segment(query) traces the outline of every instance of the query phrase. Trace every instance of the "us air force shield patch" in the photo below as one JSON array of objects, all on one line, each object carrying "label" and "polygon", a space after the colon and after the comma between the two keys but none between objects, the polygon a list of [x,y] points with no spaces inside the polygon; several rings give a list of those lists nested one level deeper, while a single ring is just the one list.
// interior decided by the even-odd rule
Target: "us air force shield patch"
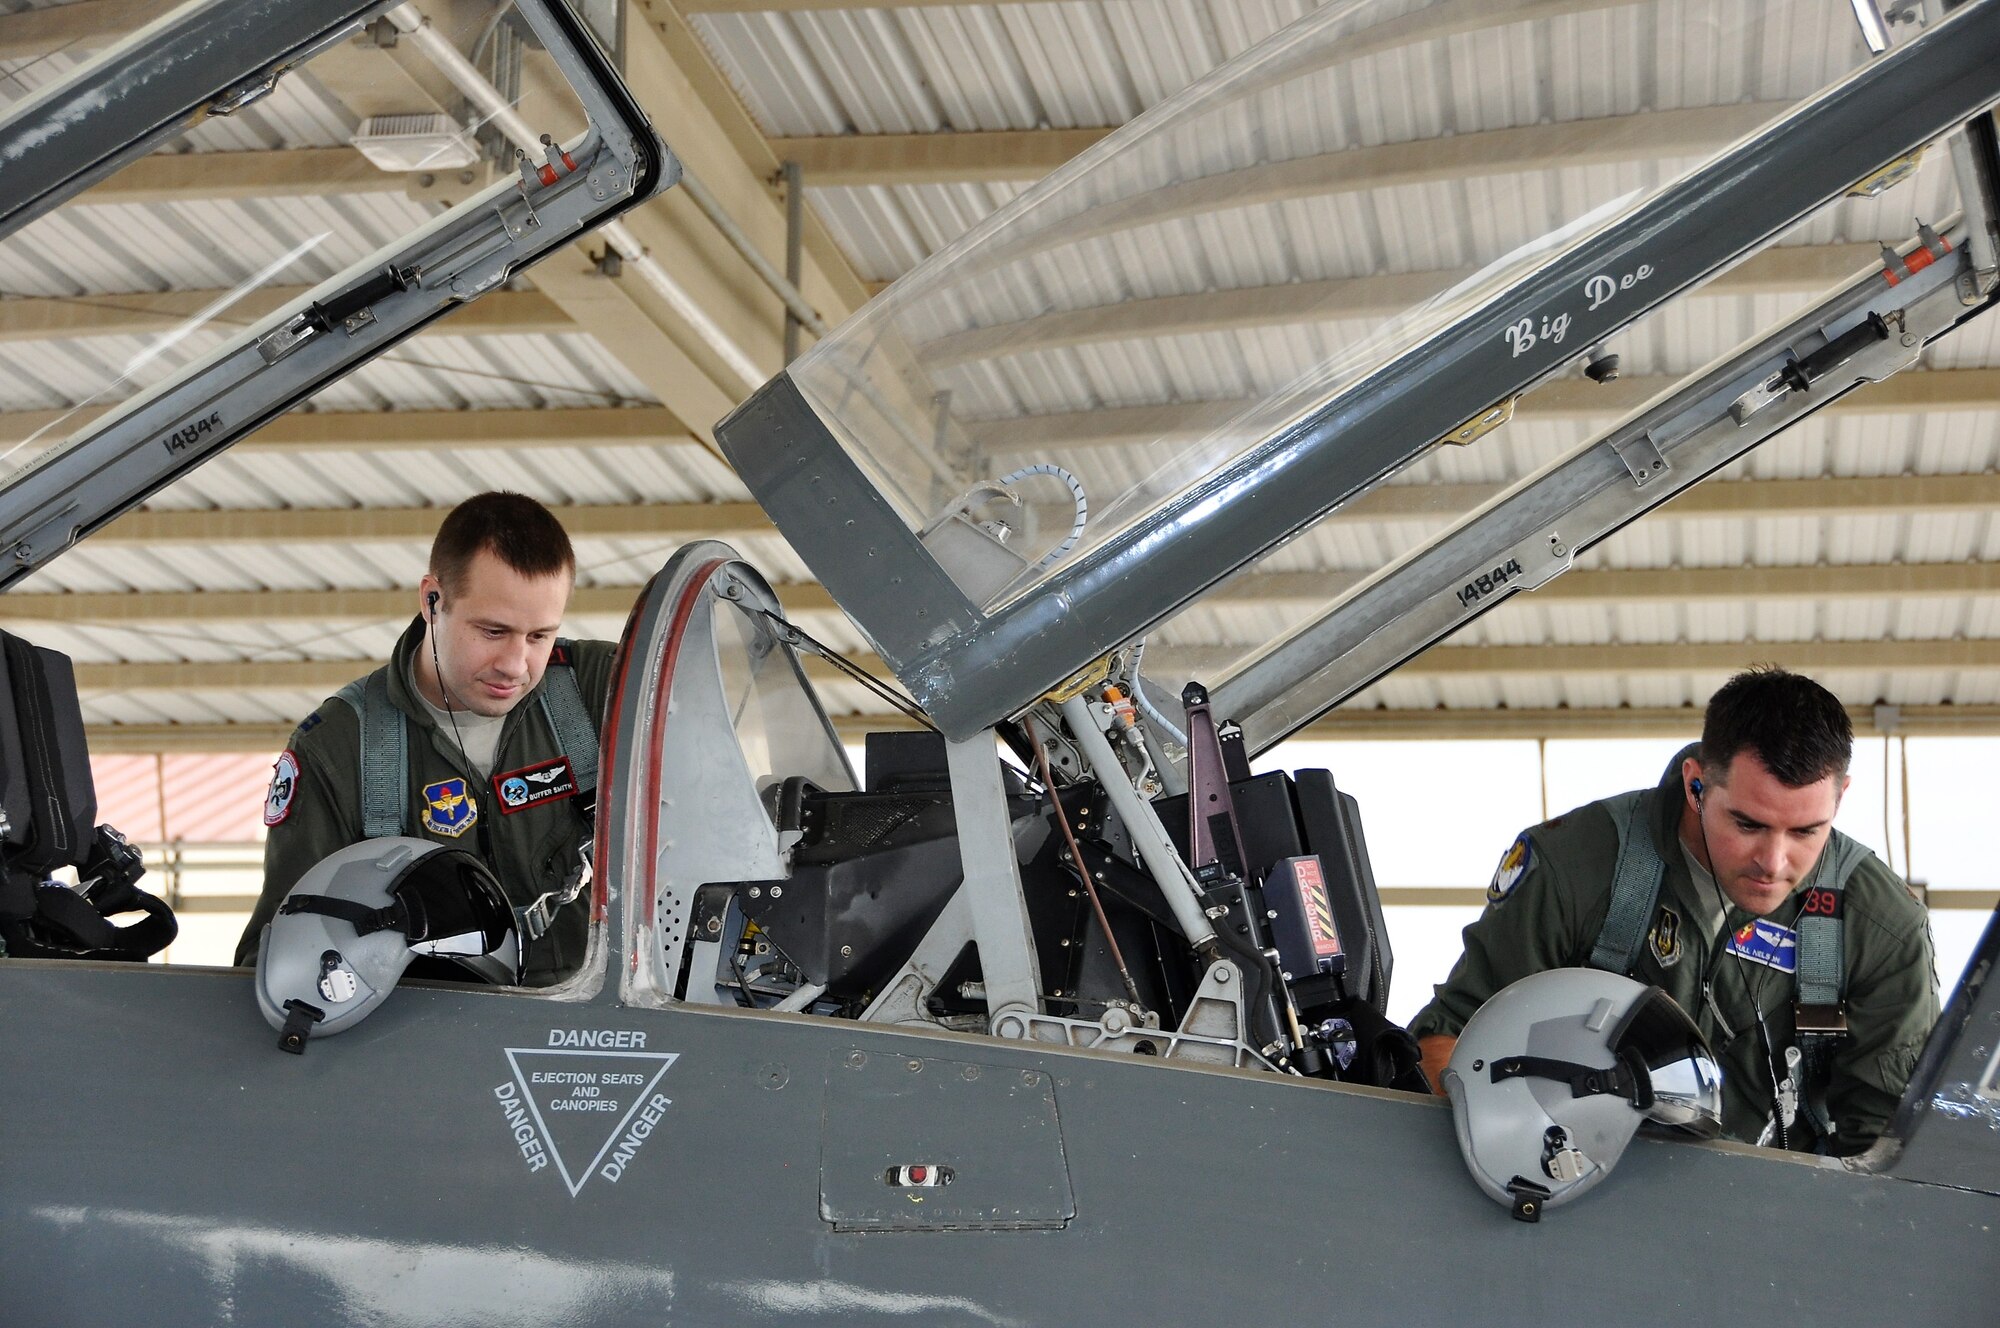
[{"label": "us air force shield patch", "polygon": [[1680,920],[1675,910],[1662,904],[1653,927],[1648,934],[1648,941],[1651,952],[1662,968],[1671,968],[1679,962],[1685,952],[1680,932]]},{"label": "us air force shield patch", "polygon": [[1525,830],[1517,838],[1504,855],[1486,892],[1489,905],[1500,903],[1508,897],[1528,870],[1532,860],[1532,844]]},{"label": "us air force shield patch", "polygon": [[469,794],[464,778],[453,778],[426,785],[423,790],[422,825],[433,833],[453,838],[460,837],[475,824],[478,818],[478,804]]}]

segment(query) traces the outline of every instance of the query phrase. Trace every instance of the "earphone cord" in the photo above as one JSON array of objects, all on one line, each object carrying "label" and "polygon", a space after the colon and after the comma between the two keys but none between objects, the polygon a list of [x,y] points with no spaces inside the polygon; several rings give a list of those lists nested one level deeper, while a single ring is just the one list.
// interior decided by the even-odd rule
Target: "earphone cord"
[{"label": "earphone cord", "polygon": [[[1781,1150],[1789,1150],[1789,1128],[1784,1119],[1782,1090],[1777,1071],[1777,1059],[1762,1004],[1764,973],[1760,971],[1751,975],[1747,983],[1765,1057],[1772,1093],[1772,1119],[1776,1125],[1778,1146]],[[1698,824],[1711,881],[1724,905],[1723,916],[1727,919],[1727,902],[1715,873],[1714,859],[1706,836],[1705,811],[1701,797],[1697,793]],[[1757,965],[1760,970],[1769,966]]]},{"label": "earphone cord", "polygon": [[452,694],[443,676],[435,636],[436,617],[439,611],[437,595],[433,593],[430,599],[431,618],[427,629],[427,633],[440,691],[445,700],[445,707],[454,735],[454,739],[468,772],[472,772],[472,763],[463,743],[462,736],[456,723],[455,711]]}]

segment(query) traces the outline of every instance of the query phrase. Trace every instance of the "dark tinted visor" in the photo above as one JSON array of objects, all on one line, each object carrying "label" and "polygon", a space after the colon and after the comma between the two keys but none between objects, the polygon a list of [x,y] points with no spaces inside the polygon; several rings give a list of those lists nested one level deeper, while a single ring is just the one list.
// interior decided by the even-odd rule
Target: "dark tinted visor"
[{"label": "dark tinted visor", "polygon": [[484,955],[501,945],[515,920],[498,884],[484,864],[470,854],[454,849],[425,854],[395,886],[394,893],[403,902],[410,920],[409,941],[423,953],[446,955]]},{"label": "dark tinted visor", "polygon": [[1611,1048],[1621,1061],[1636,1068],[1643,1065],[1649,1075],[1652,1101],[1643,1107],[1650,1120],[1708,1139],[1721,1132],[1721,1072],[1695,1023],[1668,993],[1656,986],[1648,988],[1635,1002],[1612,1035]]}]

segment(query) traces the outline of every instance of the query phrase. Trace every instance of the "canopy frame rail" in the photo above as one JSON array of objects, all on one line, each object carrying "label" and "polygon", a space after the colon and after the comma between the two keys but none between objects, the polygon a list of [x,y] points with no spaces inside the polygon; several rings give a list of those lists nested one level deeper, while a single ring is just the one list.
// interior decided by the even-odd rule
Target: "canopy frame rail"
[{"label": "canopy frame rail", "polygon": [[1955,218],[1936,234],[1904,249],[1898,266],[1916,268],[1903,276],[1872,268],[1808,310],[1733,352],[1563,459],[1491,500],[1239,666],[1212,688],[1215,710],[1240,722],[1252,753],[1265,751],[1412,657],[1513,597],[1546,584],[1572,566],[1576,556],[1845,393],[1912,367],[1927,343],[1989,306],[1964,304],[1961,279],[1969,269],[1964,218]]}]

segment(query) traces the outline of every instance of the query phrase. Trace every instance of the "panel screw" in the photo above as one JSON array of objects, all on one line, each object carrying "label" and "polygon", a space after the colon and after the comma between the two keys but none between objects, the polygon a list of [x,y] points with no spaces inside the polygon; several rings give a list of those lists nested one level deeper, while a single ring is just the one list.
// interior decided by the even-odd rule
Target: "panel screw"
[{"label": "panel screw", "polygon": [[865,1053],[859,1050],[852,1050],[845,1056],[845,1064],[851,1068],[860,1068],[865,1064],[866,1058]]},{"label": "panel screw", "polygon": [[1021,1081],[1024,1086],[1033,1087],[1038,1086],[1040,1082],[1040,1076],[1037,1072],[1031,1071],[1024,1071],[1021,1076]]},{"label": "panel screw", "polygon": [[906,1061],[906,1070],[912,1073],[920,1073],[923,1067],[923,1063],[920,1059],[912,1058]]}]

